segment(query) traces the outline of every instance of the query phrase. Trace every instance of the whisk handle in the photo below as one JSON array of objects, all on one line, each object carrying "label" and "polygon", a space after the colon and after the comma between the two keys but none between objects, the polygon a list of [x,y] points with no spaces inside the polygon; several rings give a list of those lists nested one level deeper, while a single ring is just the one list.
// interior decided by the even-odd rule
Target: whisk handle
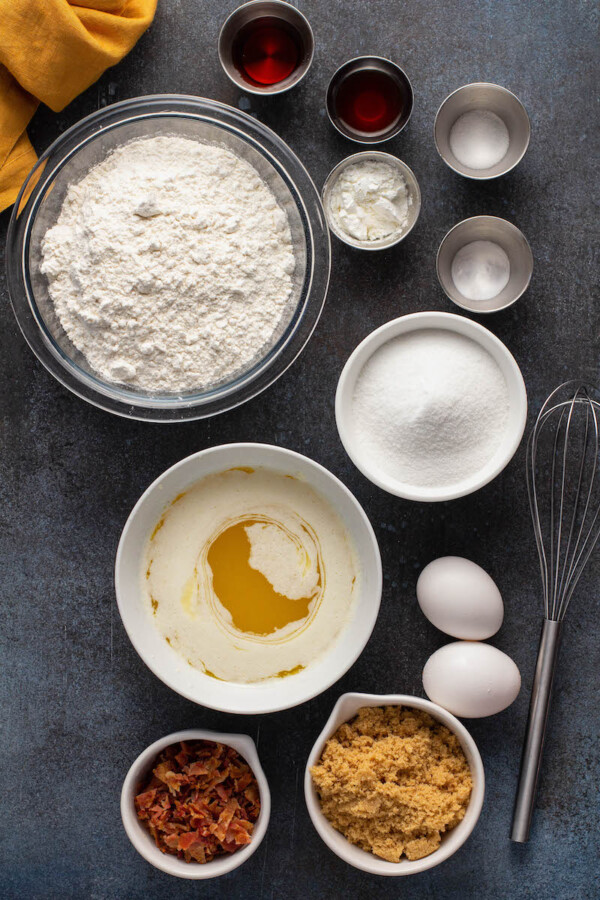
[{"label": "whisk handle", "polygon": [[531,697],[526,733],[512,823],[511,840],[523,843],[528,841],[542,757],[547,722],[549,713],[554,675],[558,656],[562,623],[544,618]]}]

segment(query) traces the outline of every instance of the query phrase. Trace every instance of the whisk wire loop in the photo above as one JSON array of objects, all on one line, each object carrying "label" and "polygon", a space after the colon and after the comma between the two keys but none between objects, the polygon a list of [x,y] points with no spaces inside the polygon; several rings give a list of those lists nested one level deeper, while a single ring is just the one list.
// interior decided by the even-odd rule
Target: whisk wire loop
[{"label": "whisk wire loop", "polygon": [[[527,445],[527,487],[539,559],[546,619],[562,620],[587,562],[600,536],[600,499],[598,495],[599,435],[600,405],[583,382],[571,381],[559,386],[548,398],[540,411]],[[539,481],[547,476],[550,486],[549,491],[542,489]],[[550,459],[543,459],[543,451],[549,451]]]},{"label": "whisk wire loop", "polygon": [[[587,503],[580,521],[578,532],[573,554],[570,559],[570,563],[564,566],[561,572],[560,579],[556,593],[558,597],[564,598],[565,594],[564,588],[572,577],[576,560],[576,553],[583,530],[587,511]],[[586,409],[585,431],[582,445],[583,449],[581,454],[577,482],[576,495],[579,499],[582,495],[582,487],[585,462],[585,448],[587,444],[589,428],[589,409]],[[565,561],[569,560],[569,553],[578,519],[578,509],[579,503],[574,503],[573,508],[565,553]],[[568,445],[568,433],[565,441],[563,455],[563,483],[562,502],[564,502],[565,476],[567,462],[566,457]],[[573,408],[570,409],[567,425],[567,431],[572,423]],[[562,520],[562,509],[561,511],[561,522]],[[560,608],[558,614],[560,615]]]}]

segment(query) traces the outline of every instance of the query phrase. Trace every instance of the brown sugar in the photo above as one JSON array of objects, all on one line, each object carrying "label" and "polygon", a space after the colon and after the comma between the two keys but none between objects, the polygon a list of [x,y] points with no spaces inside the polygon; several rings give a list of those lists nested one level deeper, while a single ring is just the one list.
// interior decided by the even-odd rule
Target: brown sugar
[{"label": "brown sugar", "polygon": [[459,740],[449,729],[421,710],[389,706],[361,708],[355,718],[341,726],[327,742],[320,759],[311,772],[324,814],[331,824],[352,843],[388,861],[399,862],[402,856],[412,861],[428,855],[439,847],[442,834],[456,826],[464,817],[472,789],[471,773]]}]

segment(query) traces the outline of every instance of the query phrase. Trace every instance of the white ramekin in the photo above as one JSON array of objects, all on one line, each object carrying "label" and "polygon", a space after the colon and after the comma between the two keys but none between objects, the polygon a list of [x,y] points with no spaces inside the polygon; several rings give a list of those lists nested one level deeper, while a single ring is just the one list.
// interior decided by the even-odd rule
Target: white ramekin
[{"label": "white ramekin", "polygon": [[[126,833],[134,847],[144,859],[163,872],[177,877],[195,880],[213,878],[227,873],[241,865],[255,852],[265,835],[269,821],[271,804],[269,786],[261,766],[254,741],[248,735],[219,733],[210,731],[193,729],[170,734],[156,741],[144,750],[133,763],[124,780],[121,795],[121,816]],[[233,748],[243,757],[252,770],[258,783],[261,806],[260,812],[252,834],[251,842],[235,852],[226,856],[218,857],[207,863],[186,862],[172,855],[161,852],[148,831],[137,817],[134,800],[141,783],[150,773],[151,767],[159,753],[172,744],[194,740],[208,740],[224,744]]]},{"label": "white ramekin", "polygon": [[[527,396],[524,382],[519,366],[506,346],[493,334],[481,325],[463,316],[442,312],[421,312],[403,316],[386,323],[367,336],[355,349],[345,364],[338,383],[335,402],[336,423],[343,446],[356,467],[373,483],[389,493],[406,499],[424,502],[446,501],[467,495],[479,489],[494,479],[511,460],[519,445],[525,428],[527,413]],[[398,481],[376,467],[371,459],[359,448],[354,429],[353,395],[359,374],[370,357],[387,342],[402,335],[425,329],[448,330],[472,339],[489,353],[499,366],[506,380],[509,397],[508,421],[503,440],[496,452],[486,465],[471,477],[447,487],[421,487]],[[402,391],[402,386],[398,385],[397,390]]]},{"label": "white ramekin", "polygon": [[[264,444],[236,443],[209,448],[184,459],[159,476],[142,495],[129,516],[120,540],[115,564],[115,586],[119,611],[130,640],[143,661],[168,686],[193,702],[222,711],[243,714],[260,714],[292,707],[312,698],[329,687],[343,675],[357,659],[369,639],[378,615],[382,586],[381,559],[375,534],[365,513],[353,494],[328,470],[305,456],[280,447]],[[248,684],[220,681],[189,665],[184,657],[168,644],[148,613],[143,597],[141,572],[147,539],[170,501],[205,476],[236,467],[263,467],[301,479],[320,494],[340,516],[354,545],[362,577],[359,591],[347,623],[329,649],[302,671],[287,678]]]},{"label": "white ramekin", "polygon": [[[483,806],[485,783],[483,764],[475,742],[465,727],[451,714],[436,704],[424,699],[408,695],[379,695],[356,693],[346,693],[339,698],[323,730],[315,742],[306,766],[304,784],[306,802],[309,814],[315,828],[327,846],[343,860],[356,868],[371,874],[387,876],[399,876],[415,874],[436,866],[454,854],[467,839],[475,827]],[[473,788],[465,816],[459,824],[442,836],[442,843],[438,850],[421,859],[412,861],[404,859],[397,863],[386,861],[352,844],[328,822],[322,811],[309,769],[320,759],[325,743],[343,723],[351,719],[361,707],[402,706],[423,710],[444,725],[458,737],[470,768],[473,781]]]}]

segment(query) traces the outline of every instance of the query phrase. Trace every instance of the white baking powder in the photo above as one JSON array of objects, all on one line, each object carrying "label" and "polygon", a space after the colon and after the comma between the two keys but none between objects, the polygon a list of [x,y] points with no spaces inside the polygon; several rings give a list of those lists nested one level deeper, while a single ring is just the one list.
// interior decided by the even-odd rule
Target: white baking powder
[{"label": "white baking powder", "polygon": [[56,224],[46,232],[42,245],[42,266],[59,319],[71,341],[101,377],[152,392],[179,392],[204,388],[232,377],[255,361],[290,311],[295,261],[287,216],[252,166],[226,149],[174,135],[137,139],[117,149],[69,189]]},{"label": "white baking powder", "polygon": [[449,137],[449,142],[452,153],[462,165],[477,170],[481,170],[491,168],[499,163],[507,153],[509,146],[509,133],[504,121],[496,114],[484,108],[467,112],[460,116],[452,127]]},{"label": "white baking powder", "polygon": [[422,329],[393,339],[381,346],[366,363],[358,377],[354,393],[352,414],[354,431],[360,453],[385,475],[397,481],[417,487],[451,487],[474,475],[489,462],[499,448],[507,424],[509,401],[507,385],[499,366],[487,351],[467,337],[442,329]]},{"label": "white baking powder", "polygon": [[494,242],[485,240],[478,240],[463,246],[456,254],[452,262],[451,273],[455,288],[467,299],[473,301],[485,301],[498,296],[508,283],[510,278],[510,260],[504,249]]},{"label": "white baking powder", "polygon": [[375,241],[400,233],[407,225],[410,200],[405,179],[399,171],[387,163],[367,159],[353,164],[342,170],[331,190],[329,201],[329,210],[340,230],[360,241]]}]

